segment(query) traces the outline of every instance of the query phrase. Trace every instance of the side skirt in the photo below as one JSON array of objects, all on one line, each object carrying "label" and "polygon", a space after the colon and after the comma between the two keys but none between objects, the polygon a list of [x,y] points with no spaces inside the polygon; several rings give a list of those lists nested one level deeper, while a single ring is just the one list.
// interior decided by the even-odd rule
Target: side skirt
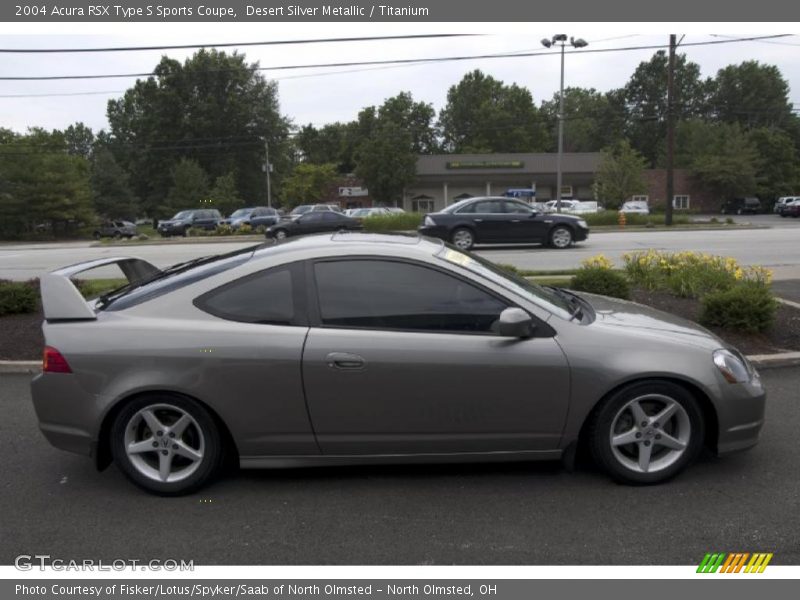
[{"label": "side skirt", "polygon": [[248,456],[240,457],[240,465],[241,469],[287,468],[333,466],[346,466],[380,464],[465,463],[559,460],[562,456],[563,450],[469,453],[357,455],[263,456]]}]

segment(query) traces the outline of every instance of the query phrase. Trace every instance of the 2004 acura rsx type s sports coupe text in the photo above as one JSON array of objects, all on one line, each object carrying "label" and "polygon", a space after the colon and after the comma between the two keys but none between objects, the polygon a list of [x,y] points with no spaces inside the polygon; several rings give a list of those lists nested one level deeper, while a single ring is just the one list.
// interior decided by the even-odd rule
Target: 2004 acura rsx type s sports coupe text
[{"label": "2004 acura rsx type s sports coupe text", "polygon": [[[756,444],[764,416],[765,394],[757,372],[740,353],[697,325],[631,302],[535,285],[442,242],[414,236],[338,233],[305,237],[195,260],[162,270],[136,258],[111,258],[67,267],[44,276],[41,281],[46,346],[42,373],[31,382],[33,399],[43,434],[57,447],[92,456],[101,468],[113,461],[136,484],[158,494],[184,494],[208,482],[230,456],[245,468],[404,462],[570,459],[580,442],[615,480],[631,483],[658,483],[680,472],[705,445],[721,455]],[[87,269],[117,263],[131,283],[92,301],[85,301],[69,278]]]}]

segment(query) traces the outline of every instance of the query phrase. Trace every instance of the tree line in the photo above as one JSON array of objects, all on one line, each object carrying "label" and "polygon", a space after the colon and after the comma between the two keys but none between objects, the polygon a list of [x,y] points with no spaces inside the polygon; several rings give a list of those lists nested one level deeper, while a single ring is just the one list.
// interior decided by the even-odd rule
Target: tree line
[{"label": "tree line", "polygon": [[[439,112],[407,91],[360,110],[352,121],[298,126],[281,113],[277,83],[266,79],[243,54],[202,49],[183,62],[164,56],[150,77],[139,80],[120,97],[107,102],[108,129],[94,132],[79,122],[62,131],[32,128],[23,134],[0,128],[0,235],[11,237],[33,234],[45,223],[58,232],[99,217],[164,219],[180,209],[212,205],[225,214],[239,207],[266,203],[266,168],[270,169],[273,204],[288,206],[321,198],[340,177],[353,173],[363,181],[377,201],[392,204],[415,177],[416,155],[434,153],[555,152],[559,95],[536,103],[530,89],[501,81],[475,69],[448,90],[446,105]],[[718,195],[756,194],[766,200],[800,190],[800,118],[789,100],[789,86],[777,67],[752,60],[723,68],[713,77],[701,78],[699,66],[679,54],[676,67],[676,167],[689,169],[700,183]],[[604,152],[605,163],[616,158],[638,168],[663,166],[665,152],[667,57],[661,50],[639,65],[623,87],[605,92],[572,86],[564,91],[564,147],[566,152]]]}]

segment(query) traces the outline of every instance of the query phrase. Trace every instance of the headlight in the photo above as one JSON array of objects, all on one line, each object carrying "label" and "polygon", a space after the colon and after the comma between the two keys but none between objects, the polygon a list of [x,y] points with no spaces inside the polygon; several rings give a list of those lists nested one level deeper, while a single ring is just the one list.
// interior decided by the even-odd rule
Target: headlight
[{"label": "headlight", "polygon": [[745,361],[728,350],[720,349],[713,352],[713,361],[722,374],[729,383],[745,383],[750,381],[751,377],[751,371]]},{"label": "headlight", "polygon": [[582,220],[578,220],[578,226],[585,229],[588,229],[588,223],[584,220],[580,219]]},{"label": "headlight", "polygon": [[436,225],[434,221],[430,216],[426,216],[424,220],[424,226],[428,226],[428,227]]}]

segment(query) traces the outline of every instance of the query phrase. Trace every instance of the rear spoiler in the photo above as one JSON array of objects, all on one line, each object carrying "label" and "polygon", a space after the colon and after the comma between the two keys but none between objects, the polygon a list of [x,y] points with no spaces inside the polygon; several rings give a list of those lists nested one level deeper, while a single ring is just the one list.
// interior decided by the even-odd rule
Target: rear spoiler
[{"label": "rear spoiler", "polygon": [[76,274],[104,266],[117,264],[129,283],[136,283],[161,272],[158,268],[148,262],[141,259],[128,257],[113,257],[84,262],[62,268],[42,276],[40,280],[40,291],[44,316],[47,321],[60,320],[77,320],[96,319],[95,311],[85,299],[71,279]]}]

